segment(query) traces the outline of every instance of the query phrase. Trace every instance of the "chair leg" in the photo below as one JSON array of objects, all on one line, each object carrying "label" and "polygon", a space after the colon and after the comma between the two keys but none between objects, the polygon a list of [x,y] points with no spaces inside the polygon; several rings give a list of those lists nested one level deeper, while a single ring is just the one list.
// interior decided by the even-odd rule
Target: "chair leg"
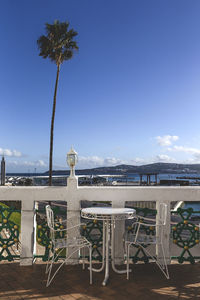
[{"label": "chair leg", "polygon": [[[51,283],[58,272],[63,265],[64,264],[65,264],[67,260],[71,257],[72,254],[76,252],[78,250],[74,250],[76,251],[73,251],[71,255],[67,257],[57,268],[53,275],[52,274],[52,278],[51,276],[53,264],[56,260],[57,257],[59,256],[60,252],[58,253],[53,252],[53,254],[50,265],[48,268],[48,275],[46,287],[48,287]],[[92,284],[92,248],[90,244],[89,249],[90,265],[89,270],[90,268],[90,284]],[[85,253],[84,251],[84,255],[85,256]],[[84,259],[86,258],[84,257]]]},{"label": "chair leg", "polygon": [[50,263],[48,269],[47,267],[48,271],[48,275],[46,287],[48,287],[50,284],[50,279],[52,268],[54,261],[55,257],[55,253],[53,251],[53,255]]},{"label": "chair leg", "polygon": [[46,275],[49,271],[50,265],[50,257],[51,249],[49,249],[48,259],[46,267],[45,273]]},{"label": "chair leg", "polygon": [[85,247],[82,248],[83,258],[83,264],[82,268],[84,271],[85,267]]},{"label": "chair leg", "polygon": [[131,244],[127,243],[126,248],[126,252],[127,266],[127,280],[129,280],[129,261],[130,249],[130,245]]},{"label": "chair leg", "polygon": [[161,246],[163,255],[164,265],[160,263],[158,259],[153,256],[147,249],[148,248],[144,248],[141,244],[136,244],[140,246],[141,246],[145,253],[147,253],[157,265],[162,272],[168,280],[169,278],[168,268],[166,262],[164,249],[162,243]]},{"label": "chair leg", "polygon": [[162,244],[161,243],[161,247],[163,255],[163,264],[161,264],[163,274],[164,274],[167,279],[169,279],[169,275],[168,268],[165,255],[164,248]]},{"label": "chair leg", "polygon": [[92,284],[92,246],[90,245],[89,249],[90,263],[90,284]]},{"label": "chair leg", "polygon": [[63,265],[65,264],[66,260],[65,260],[59,265],[54,273],[51,278],[50,278],[52,270],[53,264],[56,260],[57,257],[59,256],[60,252],[56,254],[56,252],[54,252],[51,263],[49,270],[48,279],[47,278],[47,283],[46,287],[48,287],[51,283],[58,272]]}]

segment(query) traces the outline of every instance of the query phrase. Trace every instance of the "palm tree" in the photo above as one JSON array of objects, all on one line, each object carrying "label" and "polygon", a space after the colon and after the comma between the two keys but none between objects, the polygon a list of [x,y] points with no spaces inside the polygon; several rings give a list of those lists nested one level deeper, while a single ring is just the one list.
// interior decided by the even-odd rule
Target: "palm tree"
[{"label": "palm tree", "polygon": [[53,185],[52,184],[52,171],[53,149],[54,125],[55,114],[56,106],[56,99],[60,68],[61,64],[66,60],[73,58],[74,50],[78,50],[77,43],[73,40],[77,35],[78,33],[72,29],[69,30],[69,22],[60,22],[56,20],[53,24],[48,24],[47,22],[45,27],[46,31],[46,35],[42,35],[37,41],[38,47],[40,52],[39,55],[46,59],[48,57],[52,62],[56,64],[57,68],[57,72],[54,93],[52,115],[51,120],[50,141],[49,164],[49,186]]}]

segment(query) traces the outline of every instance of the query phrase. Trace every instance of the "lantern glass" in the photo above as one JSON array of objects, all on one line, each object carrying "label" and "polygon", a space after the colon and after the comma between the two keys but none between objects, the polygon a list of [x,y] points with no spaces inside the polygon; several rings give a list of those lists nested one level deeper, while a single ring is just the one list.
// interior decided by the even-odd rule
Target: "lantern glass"
[{"label": "lantern glass", "polygon": [[68,165],[71,167],[75,166],[76,162],[76,155],[74,154],[68,154],[67,161]]},{"label": "lantern glass", "polygon": [[71,149],[67,154],[67,162],[69,166],[69,167],[73,168],[76,164],[78,159],[77,154],[72,147]]}]

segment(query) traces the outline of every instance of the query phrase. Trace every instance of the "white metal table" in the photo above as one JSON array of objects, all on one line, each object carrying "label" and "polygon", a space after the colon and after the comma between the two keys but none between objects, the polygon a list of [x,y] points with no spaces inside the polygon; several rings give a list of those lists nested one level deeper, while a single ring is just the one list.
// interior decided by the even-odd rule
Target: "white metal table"
[{"label": "white metal table", "polygon": [[116,220],[120,220],[133,219],[135,215],[136,211],[134,209],[128,208],[122,208],[102,207],[92,207],[88,208],[85,208],[81,210],[81,216],[86,219],[96,220],[100,220],[103,221],[103,238],[102,261],[102,265],[100,269],[93,268],[93,271],[97,272],[101,272],[104,268],[105,266],[105,277],[102,283],[103,286],[105,286],[109,278],[109,266],[110,232],[111,234],[111,259],[112,267],[114,271],[120,274],[126,273],[126,270],[117,270],[115,265],[114,262],[114,234],[115,222]]}]

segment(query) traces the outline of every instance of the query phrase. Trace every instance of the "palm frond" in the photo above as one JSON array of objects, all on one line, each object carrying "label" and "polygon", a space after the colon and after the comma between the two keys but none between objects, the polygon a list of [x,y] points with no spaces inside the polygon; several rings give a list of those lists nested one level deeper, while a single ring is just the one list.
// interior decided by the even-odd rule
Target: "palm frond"
[{"label": "palm frond", "polygon": [[69,22],[60,22],[56,19],[53,24],[46,23],[45,26],[46,31],[46,35],[42,35],[37,41],[38,47],[40,51],[39,55],[43,57],[43,58],[47,58],[48,57],[51,61],[56,63],[58,65],[63,62],[63,61],[68,60],[73,57],[73,51],[78,50],[78,46],[74,38],[79,34],[73,29],[68,30],[69,26]]}]

